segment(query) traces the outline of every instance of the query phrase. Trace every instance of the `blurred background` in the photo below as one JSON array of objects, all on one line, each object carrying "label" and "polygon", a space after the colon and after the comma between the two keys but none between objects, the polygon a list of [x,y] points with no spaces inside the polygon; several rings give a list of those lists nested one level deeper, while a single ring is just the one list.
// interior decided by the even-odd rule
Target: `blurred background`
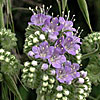
[{"label": "blurred background", "polygon": [[[25,37],[25,28],[27,28],[28,23],[30,20],[30,18],[32,14],[32,12],[27,9],[30,7],[35,8],[35,6],[40,6],[44,4],[45,4],[46,7],[52,5],[52,7],[50,11],[49,12],[50,16],[51,15],[53,11],[54,15],[55,16],[59,15],[58,5],[57,4],[56,0],[12,0],[12,9],[13,7],[12,11],[14,23],[15,32],[17,36],[18,40],[18,46],[20,54],[23,55],[23,48]],[[68,0],[68,7],[71,12],[71,16],[70,14],[71,18],[73,14],[75,14],[75,18],[76,20],[74,24],[74,26],[75,28],[80,27],[84,30],[82,34],[81,35],[82,39],[85,35],[86,37],[90,32],[89,28],[83,16],[81,11],[80,10],[78,5],[77,0]],[[88,5],[88,8],[90,16],[91,25],[93,29],[93,31],[100,31],[100,0],[86,0]],[[20,85],[19,84],[19,89],[22,96],[23,100],[36,100],[36,95],[35,90],[31,90],[27,91]],[[92,92],[90,96],[87,100],[100,100],[95,98],[99,98],[100,94],[100,85],[97,86],[93,86]],[[65,12],[66,14],[68,13],[66,12]]]}]

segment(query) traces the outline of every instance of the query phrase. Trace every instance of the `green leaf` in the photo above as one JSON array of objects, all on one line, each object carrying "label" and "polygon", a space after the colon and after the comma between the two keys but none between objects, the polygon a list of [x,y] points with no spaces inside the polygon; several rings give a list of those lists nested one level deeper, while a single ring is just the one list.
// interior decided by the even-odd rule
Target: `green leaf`
[{"label": "green leaf", "polygon": [[14,30],[14,23],[12,13],[11,0],[6,0],[7,8],[7,15],[8,25],[9,23],[12,29],[12,32],[16,32]]},{"label": "green leaf", "polygon": [[60,15],[61,17],[61,1],[60,0],[56,0],[58,4]]},{"label": "green leaf", "polygon": [[89,15],[88,8],[87,4],[85,0],[77,0],[78,3],[81,10],[86,21],[92,33],[92,28],[90,22]]},{"label": "green leaf", "polygon": [[4,74],[4,80],[6,84],[11,91],[18,99],[18,100],[22,100],[21,96],[15,83],[12,77],[7,74]]},{"label": "green leaf", "polygon": [[8,89],[5,83],[3,82],[1,83],[2,95],[2,100],[9,100],[8,93]]},{"label": "green leaf", "polygon": [[68,7],[67,4],[67,0],[62,0],[62,8],[63,12],[65,12],[65,8]]}]

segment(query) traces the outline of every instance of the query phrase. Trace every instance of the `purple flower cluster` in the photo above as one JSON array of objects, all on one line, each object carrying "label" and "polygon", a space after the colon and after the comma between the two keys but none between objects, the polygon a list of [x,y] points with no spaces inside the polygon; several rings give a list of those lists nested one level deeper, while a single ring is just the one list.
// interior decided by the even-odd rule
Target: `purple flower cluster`
[{"label": "purple flower cluster", "polygon": [[66,82],[67,84],[71,84],[71,81],[76,78],[80,77],[80,73],[76,71],[79,70],[79,64],[75,63],[71,64],[70,60],[69,62],[67,61],[66,60],[65,66],[60,67],[62,68],[56,69],[56,71],[57,77],[56,75],[57,80],[60,80],[58,81],[62,83]]},{"label": "purple flower cluster", "polygon": [[[75,63],[71,64],[71,62],[66,59],[65,55],[66,51],[67,53],[72,55],[76,55],[76,51],[81,48],[80,47],[81,41],[80,43],[80,38],[73,34],[77,31],[75,30],[77,29],[73,28],[73,22],[71,21],[66,20],[62,17],[57,18],[59,17],[52,18],[54,17],[41,13],[36,14],[32,15],[31,19],[31,23],[30,21],[29,24],[39,26],[41,27],[42,31],[48,34],[48,38],[49,42],[45,41],[41,43],[37,46],[33,46],[32,49],[32,51],[29,51],[28,55],[35,58],[36,59],[40,58],[40,59],[44,60],[55,68],[56,72],[56,78],[59,82],[64,83],[70,84],[71,83],[73,79],[78,78],[80,75],[80,73],[76,71],[80,70],[79,69],[79,64]],[[42,68],[45,72],[45,69],[47,69],[47,65],[43,65]],[[53,43],[52,46],[48,43],[51,42]]]}]

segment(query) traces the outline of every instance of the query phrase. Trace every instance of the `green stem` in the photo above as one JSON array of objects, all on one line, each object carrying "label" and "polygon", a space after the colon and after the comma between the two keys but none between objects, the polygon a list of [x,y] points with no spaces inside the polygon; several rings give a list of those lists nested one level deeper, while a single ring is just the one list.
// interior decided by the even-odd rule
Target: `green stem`
[{"label": "green stem", "polygon": [[99,51],[99,44],[97,42],[97,49],[96,49],[93,51],[87,54],[85,54],[82,56],[82,60],[87,58],[93,55],[98,53]]},{"label": "green stem", "polygon": [[3,10],[3,2],[0,2],[0,29],[4,28],[4,23]]}]

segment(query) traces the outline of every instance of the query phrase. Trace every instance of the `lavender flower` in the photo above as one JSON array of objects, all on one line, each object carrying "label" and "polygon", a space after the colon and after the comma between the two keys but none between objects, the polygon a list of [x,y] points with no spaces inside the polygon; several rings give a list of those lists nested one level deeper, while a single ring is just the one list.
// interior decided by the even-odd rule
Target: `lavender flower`
[{"label": "lavender flower", "polygon": [[74,55],[76,55],[76,52],[79,48],[80,50],[80,45],[78,44],[81,44],[80,39],[79,37],[72,35],[72,33],[70,32],[66,32],[68,33],[64,33],[66,34],[66,38],[64,40],[62,44],[63,44],[63,46],[68,53]]},{"label": "lavender flower", "polygon": [[44,41],[46,42],[42,42],[39,46],[39,47],[34,46],[33,45],[32,50],[35,56],[35,58],[40,58],[44,60],[50,57],[51,55],[50,54],[50,50],[49,52],[50,46],[49,48],[48,42]]},{"label": "lavender flower", "polygon": [[61,37],[56,41],[55,46],[57,50],[58,50],[60,54],[64,54],[66,51],[64,47],[63,48],[64,36],[63,36]]},{"label": "lavender flower", "polygon": [[31,20],[31,22],[27,23],[31,25],[35,25],[39,26],[43,25],[46,19],[50,19],[51,17],[51,16],[40,13],[38,14],[32,15]]},{"label": "lavender flower", "polygon": [[53,18],[52,17],[52,21],[51,19],[47,19],[45,22],[45,26],[41,29],[44,31],[49,33],[49,34],[48,38],[53,41],[57,39],[57,35],[59,35],[59,31],[62,29],[63,25],[60,25],[58,26],[59,21],[57,17]]},{"label": "lavender flower", "polygon": [[70,32],[75,31],[77,30],[74,28],[73,27],[73,22],[71,21],[66,20],[62,17],[59,17],[59,21],[61,25],[62,24],[63,25],[62,32],[67,31],[72,31]]},{"label": "lavender flower", "polygon": [[75,63],[71,64],[71,62],[67,62],[66,61],[65,66],[63,66],[60,68],[56,69],[56,76],[57,80],[61,83],[65,83],[69,84],[73,81],[72,80],[78,77],[80,77],[80,73],[76,71],[79,69],[79,65]]},{"label": "lavender flower", "polygon": [[64,55],[60,55],[59,51],[55,48],[53,46],[50,58],[48,60],[49,64],[53,64],[51,65],[56,68],[60,68],[62,63],[66,62],[66,57]]}]

